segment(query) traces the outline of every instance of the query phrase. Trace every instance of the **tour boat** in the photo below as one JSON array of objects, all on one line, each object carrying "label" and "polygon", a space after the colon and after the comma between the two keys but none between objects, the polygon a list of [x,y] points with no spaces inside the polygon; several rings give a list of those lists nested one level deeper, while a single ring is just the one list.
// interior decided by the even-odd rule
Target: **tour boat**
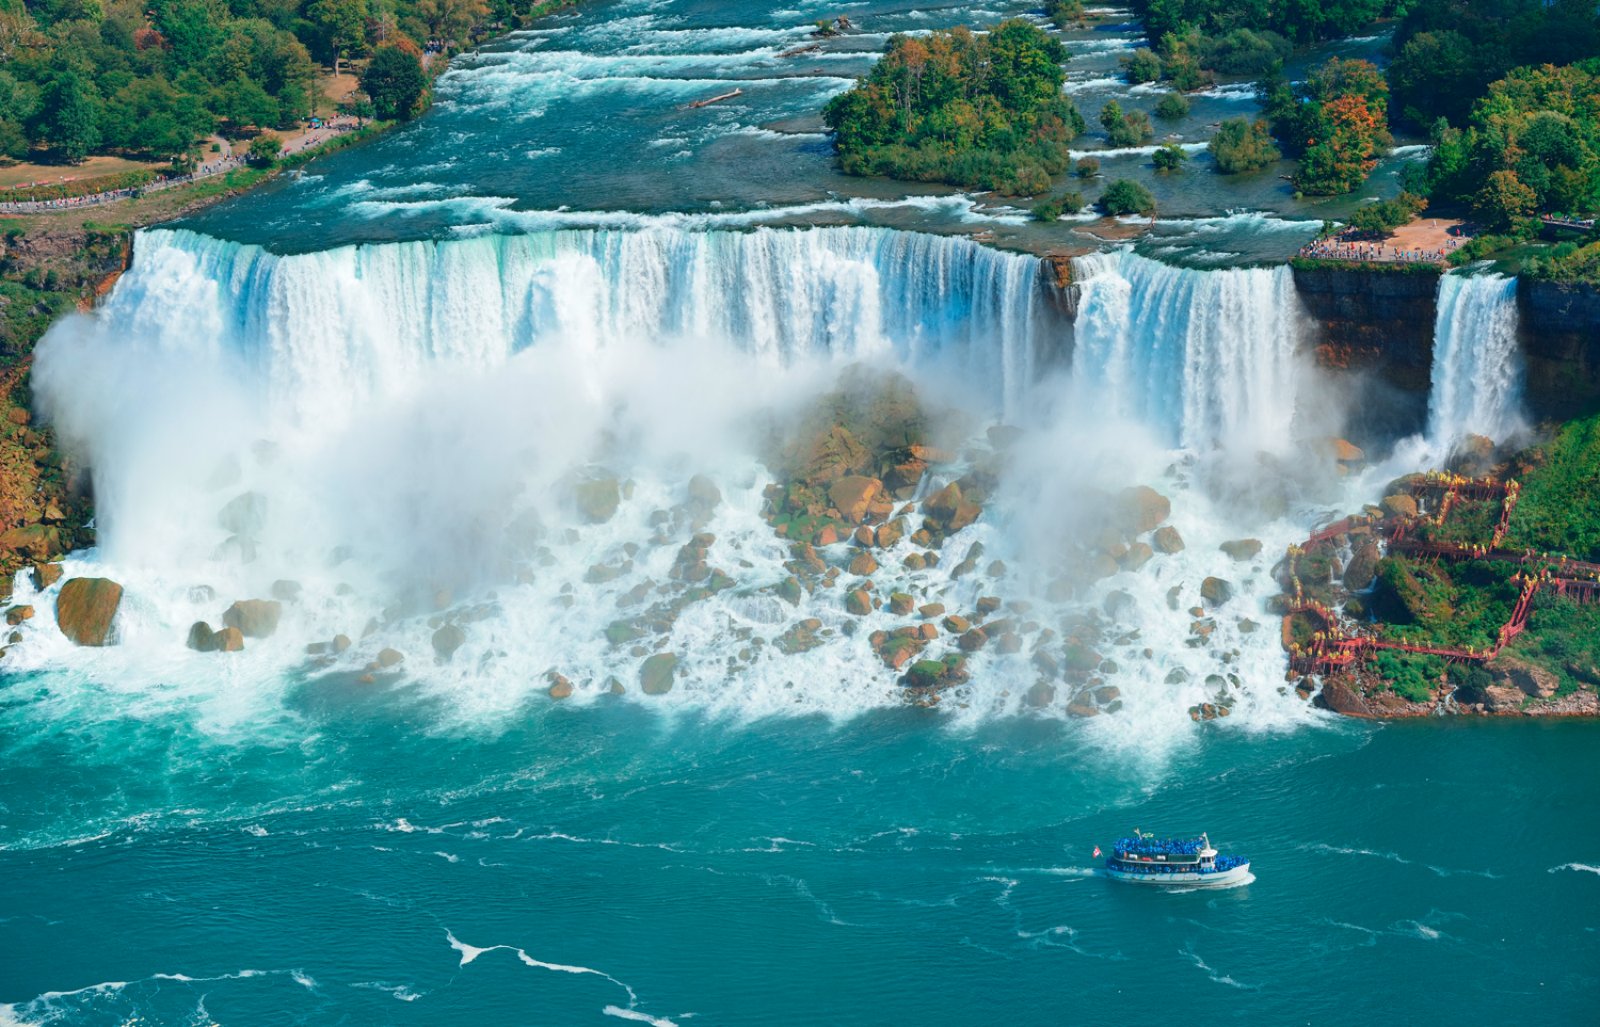
[{"label": "tour boat", "polygon": [[1119,839],[1105,862],[1106,875],[1121,881],[1162,886],[1221,887],[1243,883],[1250,880],[1250,861],[1244,857],[1219,854],[1211,845],[1207,835],[1186,839],[1157,838],[1153,835],[1136,832],[1135,836]]}]

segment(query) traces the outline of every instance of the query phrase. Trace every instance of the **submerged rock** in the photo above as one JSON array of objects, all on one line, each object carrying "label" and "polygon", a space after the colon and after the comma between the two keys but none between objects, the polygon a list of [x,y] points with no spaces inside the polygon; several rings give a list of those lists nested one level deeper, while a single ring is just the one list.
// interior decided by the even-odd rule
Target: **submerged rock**
[{"label": "submerged rock", "polygon": [[1249,538],[1240,540],[1226,541],[1220,544],[1219,549],[1236,562],[1244,562],[1255,558],[1262,551],[1262,544],[1260,540]]},{"label": "submerged rock", "polygon": [[218,515],[217,522],[220,527],[232,535],[248,537],[258,536],[265,526],[268,508],[267,496],[252,491],[240,494],[224,506]]},{"label": "submerged rock", "polygon": [[115,644],[114,622],[123,594],[123,586],[107,578],[73,578],[62,584],[56,600],[56,621],[63,634],[77,645],[96,647]]},{"label": "submerged rock", "polygon": [[592,524],[606,523],[615,515],[621,500],[621,485],[614,475],[599,473],[578,482],[573,485],[573,499],[578,510],[585,520]]}]

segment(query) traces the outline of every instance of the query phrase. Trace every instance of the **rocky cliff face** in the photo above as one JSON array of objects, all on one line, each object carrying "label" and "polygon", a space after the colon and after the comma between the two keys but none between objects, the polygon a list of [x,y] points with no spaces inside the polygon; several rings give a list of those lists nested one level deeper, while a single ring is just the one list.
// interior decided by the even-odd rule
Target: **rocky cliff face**
[{"label": "rocky cliff face", "polygon": [[1296,290],[1318,327],[1311,343],[1319,367],[1348,374],[1348,384],[1356,392],[1354,409],[1363,411],[1361,423],[1350,428],[1358,445],[1424,429],[1426,421],[1426,400],[1430,385],[1438,273],[1375,270],[1359,266],[1346,269],[1294,268]]},{"label": "rocky cliff face", "polygon": [[1520,342],[1526,358],[1526,399],[1530,410],[1536,417],[1560,420],[1580,416],[1600,409],[1600,288],[1521,279],[1518,290]]}]

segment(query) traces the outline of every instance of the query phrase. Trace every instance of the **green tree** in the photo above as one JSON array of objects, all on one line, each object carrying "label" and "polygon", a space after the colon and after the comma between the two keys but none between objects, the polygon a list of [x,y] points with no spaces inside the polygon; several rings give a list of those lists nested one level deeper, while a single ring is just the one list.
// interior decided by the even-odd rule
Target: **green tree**
[{"label": "green tree", "polygon": [[1185,162],[1189,159],[1189,155],[1177,142],[1168,142],[1159,147],[1152,156],[1153,163],[1159,171],[1173,171],[1180,170]]},{"label": "green tree", "polygon": [[1071,167],[1070,141],[1084,130],[1082,116],[1062,93],[1064,50],[1060,42],[1030,22],[1014,18],[981,35],[961,27],[920,37],[894,36],[869,74],[825,105],[822,118],[833,134],[843,170],[848,174],[879,175],[1036,195],[1049,189],[1049,177]]},{"label": "green tree", "polygon": [[396,46],[380,46],[361,77],[362,89],[366,92],[378,117],[385,119],[408,119],[419,102],[426,85],[426,78],[420,62],[415,55]]},{"label": "green tree", "polygon": [[1121,58],[1120,63],[1126,78],[1130,83],[1137,84],[1158,81],[1162,74],[1162,65],[1160,57],[1152,50],[1147,48],[1139,48],[1127,57]]},{"label": "green tree", "polygon": [[1117,101],[1111,100],[1103,106],[1099,116],[1100,123],[1107,131],[1108,140],[1113,147],[1127,147],[1137,145],[1154,136],[1154,130],[1147,115],[1142,111],[1135,109],[1125,111]]},{"label": "green tree", "polygon": [[1156,204],[1153,196],[1144,186],[1131,180],[1122,179],[1114,182],[1107,188],[1100,198],[1100,206],[1105,213],[1112,216],[1133,214],[1153,215],[1156,209]]},{"label": "green tree", "polygon": [[282,151],[283,145],[281,138],[269,133],[262,133],[251,140],[248,150],[248,157],[251,164],[266,167],[276,163]]},{"label": "green tree", "polygon": [[1503,169],[1490,172],[1482,187],[1472,199],[1475,212],[1487,228],[1502,229],[1514,226],[1517,221],[1531,216],[1537,211],[1538,197],[1534,190],[1522,182],[1514,170]]},{"label": "green tree", "polygon": [[315,0],[305,12],[317,35],[324,58],[332,63],[337,75],[343,58],[365,42],[366,0]]},{"label": "green tree", "polygon": [[1282,156],[1273,142],[1266,122],[1259,119],[1253,122],[1242,116],[1223,121],[1207,147],[1221,172],[1228,174],[1256,171],[1277,161]]},{"label": "green tree", "polygon": [[59,72],[44,90],[39,115],[41,131],[52,147],[62,158],[71,163],[81,163],[99,144],[99,99],[74,70]]},{"label": "green tree", "polygon": [[1156,116],[1166,120],[1176,120],[1187,116],[1190,110],[1189,101],[1180,92],[1167,92],[1157,104],[1155,111]]},{"label": "green tree", "polygon": [[214,93],[213,106],[217,114],[228,121],[232,132],[237,133],[250,127],[271,127],[278,123],[280,115],[279,105],[258,83],[239,75]]}]

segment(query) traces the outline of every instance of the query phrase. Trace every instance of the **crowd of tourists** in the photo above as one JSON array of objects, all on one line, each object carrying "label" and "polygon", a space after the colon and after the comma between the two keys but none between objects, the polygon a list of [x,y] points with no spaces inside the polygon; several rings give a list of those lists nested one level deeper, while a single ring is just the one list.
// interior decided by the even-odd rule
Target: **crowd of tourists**
[{"label": "crowd of tourists", "polygon": [[1460,245],[1461,239],[1448,238],[1442,248],[1396,248],[1383,241],[1362,241],[1337,235],[1309,243],[1298,252],[1301,257],[1331,259],[1358,262],[1443,262]]},{"label": "crowd of tourists", "polygon": [[1114,851],[1141,856],[1194,856],[1199,854],[1205,845],[1205,838],[1185,839],[1159,839],[1143,835],[1118,839]]}]

